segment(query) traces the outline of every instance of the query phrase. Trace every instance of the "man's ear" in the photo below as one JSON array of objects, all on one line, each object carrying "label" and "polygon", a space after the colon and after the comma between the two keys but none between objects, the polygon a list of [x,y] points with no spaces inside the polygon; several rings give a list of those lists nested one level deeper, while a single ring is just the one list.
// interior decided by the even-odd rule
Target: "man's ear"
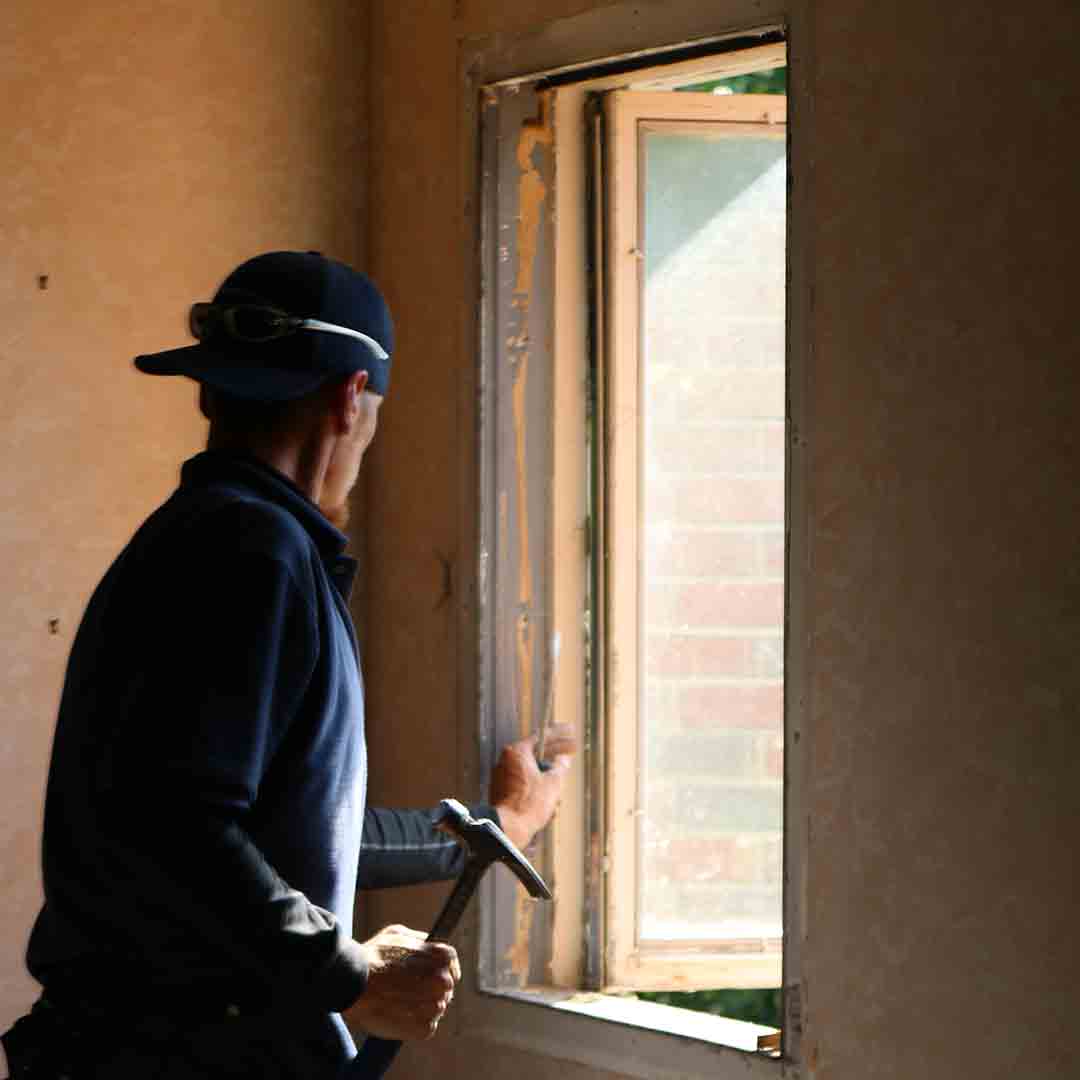
[{"label": "man's ear", "polygon": [[339,433],[344,434],[352,430],[359,417],[361,396],[366,387],[369,376],[367,371],[363,370],[354,373],[338,383],[334,397],[334,411]]}]

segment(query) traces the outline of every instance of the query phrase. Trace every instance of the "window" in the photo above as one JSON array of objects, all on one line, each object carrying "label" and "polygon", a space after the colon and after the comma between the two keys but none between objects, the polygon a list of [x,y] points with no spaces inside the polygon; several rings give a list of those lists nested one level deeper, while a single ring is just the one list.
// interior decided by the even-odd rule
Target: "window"
[{"label": "window", "polygon": [[606,984],[645,989],[779,987],[781,980],[784,518],[786,99],[780,96],[614,91],[605,100],[606,445],[605,450],[606,654],[607,932]]},{"label": "window", "polygon": [[784,763],[785,491],[786,97],[712,92],[716,81],[783,66],[787,53],[778,33],[663,65],[492,85],[482,93],[482,326],[481,481],[482,741],[489,745],[540,729],[551,693],[558,717],[573,719],[588,739],[577,781],[534,861],[557,890],[554,905],[534,904],[501,875],[490,875],[482,908],[479,981],[482,989],[752,1050],[777,1050],[777,1039],[764,1029],[698,1022],[618,995],[635,990],[781,986]]}]

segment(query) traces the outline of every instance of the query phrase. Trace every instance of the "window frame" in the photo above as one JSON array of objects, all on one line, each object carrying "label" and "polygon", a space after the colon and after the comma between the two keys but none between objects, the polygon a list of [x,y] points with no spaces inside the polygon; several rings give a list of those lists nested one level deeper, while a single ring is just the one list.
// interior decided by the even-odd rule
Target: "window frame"
[{"label": "window frame", "polygon": [[779,986],[781,979],[779,942],[763,941],[759,950],[736,951],[714,946],[642,945],[637,939],[637,899],[640,895],[638,833],[641,721],[639,523],[641,412],[641,290],[644,242],[644,206],[640,188],[642,137],[647,130],[670,130],[708,123],[719,136],[750,133],[786,138],[787,100],[783,95],[717,95],[615,89],[604,96],[606,234],[601,241],[606,294],[604,363],[608,410],[605,441],[608,528],[604,537],[606,630],[604,647],[607,715],[604,770],[608,800],[605,826],[609,863],[605,892],[606,917],[605,984],[625,988],[664,989]]},{"label": "window frame", "polygon": [[[462,319],[462,348],[482,347],[476,380],[463,386],[463,415],[472,416],[478,437],[472,457],[477,494],[463,500],[461,540],[478,552],[471,606],[465,610],[462,631],[477,630],[478,654],[462,649],[459,690],[463,716],[480,714],[480,732],[463,725],[460,746],[463,789],[485,785],[496,745],[515,730],[501,716],[493,664],[490,548],[485,546],[484,502],[491,489],[492,352],[495,334],[485,261],[499,249],[491,240],[498,223],[485,215],[489,177],[482,162],[483,116],[492,107],[491,88],[519,86],[610,55],[638,55],[671,45],[720,40],[747,32],[740,27],[784,27],[789,42],[808,19],[800,3],[763,9],[756,3],[734,0],[722,14],[704,0],[675,0],[652,9],[621,3],[549,24],[552,30],[510,38],[494,36],[464,41],[460,57],[462,130],[460,172],[465,211],[462,219],[463,269],[477,299],[476,316]],[[563,859],[552,866],[550,853],[532,854],[549,875],[554,869],[559,896],[546,956],[531,957],[525,973],[540,971],[547,990],[525,993],[484,985],[485,936],[504,915],[498,873],[491,874],[461,942],[467,977],[458,998],[456,1029],[471,1036],[617,1071],[626,1076],[717,1076],[774,1075],[775,1062],[765,1057],[716,1055],[716,1047],[660,1031],[635,1030],[630,1040],[621,1023],[550,1007],[554,999],[576,996],[557,989],[567,968],[584,969],[584,985],[589,984],[596,950],[582,962],[572,946],[560,948],[559,921],[572,905],[576,921],[581,907],[565,902],[575,876],[583,881],[601,869],[604,854],[582,839],[579,861]],[[805,875],[805,828],[791,813],[801,804],[800,742],[808,700],[797,650],[787,659],[787,695],[799,718],[788,725],[785,758],[785,869],[784,1076],[799,1076],[802,1000],[798,964]],[[555,403],[562,402],[568,386],[575,401],[587,377],[587,313],[580,310],[555,326]],[[794,201],[789,260],[789,347],[795,352],[807,337],[808,298],[804,286],[808,257],[804,195]],[[802,506],[803,392],[792,379],[789,409],[789,525],[800,541],[805,534]],[[581,227],[570,231],[581,239],[568,243],[562,231],[569,215],[553,215],[558,236],[551,273],[562,289],[585,284],[584,260],[574,256],[573,243],[585,243]],[[582,517],[568,509],[544,537],[549,560],[584,542]],[[562,160],[583,163],[586,152],[584,127],[565,124],[561,108],[555,134]],[[585,770],[579,768],[564,805],[563,818],[580,813],[594,821],[603,808],[586,804]],[[568,186],[567,169],[555,177],[555,202],[564,208],[583,195],[581,176]],[[559,717],[584,710],[568,679],[561,676],[557,693]],[[802,590],[789,600],[787,641],[797,638],[802,622]],[[583,118],[584,87],[563,88],[559,104]],[[581,419],[557,408],[550,439],[559,446],[560,430]],[[554,455],[554,483],[570,464],[565,453]],[[571,664],[571,644],[563,637],[562,672]],[[592,937],[602,916],[589,911],[586,925]],[[804,146],[811,138],[806,113],[799,127]],[[795,85],[802,65],[788,53]],[[554,600],[557,623],[559,603],[573,610],[573,597]],[[511,924],[523,921],[515,901]],[[544,697],[533,687],[533,701]],[[625,76],[608,85],[625,85]]]}]

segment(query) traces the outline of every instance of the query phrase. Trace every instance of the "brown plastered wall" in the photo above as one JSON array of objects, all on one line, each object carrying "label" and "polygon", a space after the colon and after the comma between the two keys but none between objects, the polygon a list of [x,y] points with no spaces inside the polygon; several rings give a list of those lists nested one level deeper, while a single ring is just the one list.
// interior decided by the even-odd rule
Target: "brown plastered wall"
[{"label": "brown plastered wall", "polygon": [[[792,572],[803,589],[804,637],[796,641],[810,691],[805,723],[806,815],[789,824],[807,837],[808,881],[803,947],[806,1074],[832,1079],[1068,1076],[1071,1065],[1067,1023],[1075,1008],[1076,790],[1080,581],[1077,570],[1075,254],[1068,227],[1075,198],[1079,13],[1072,0],[1037,0],[1029,5],[833,0],[799,19],[794,181],[804,209],[806,332],[792,359],[805,448],[797,466],[806,510]],[[458,781],[458,729],[476,724],[458,705],[459,652],[471,649],[444,594],[440,557],[450,555],[461,581],[474,552],[457,548],[468,498],[460,471],[472,452],[474,355],[462,326],[474,317],[462,272],[473,240],[460,173],[457,53],[461,36],[540,30],[588,5],[400,0],[373,3],[371,267],[391,294],[402,333],[395,378],[369,475],[371,590],[368,672],[374,797],[391,803],[435,799]],[[586,1068],[455,1037],[449,1023],[435,1043],[402,1056],[400,1075],[593,1077]],[[370,921],[429,919],[436,890],[370,900]]]},{"label": "brown plastered wall", "polygon": [[38,862],[40,812],[49,747],[66,657],[88,594],[135,526],[175,484],[178,462],[199,448],[204,433],[191,382],[138,376],[130,364],[134,353],[185,343],[186,304],[207,297],[231,266],[260,250],[281,247],[313,248],[354,261],[360,254],[366,22],[362,10],[345,0],[251,0],[223,5],[162,0],[87,4],[56,0],[47,4],[9,3],[0,15],[0,539],[0,636],[4,718],[0,752],[0,892],[4,914],[0,940],[0,1030],[32,1000],[36,989],[23,970],[24,942],[40,902]]},{"label": "brown plastered wall", "polygon": [[1078,872],[1080,663],[1080,526],[1075,238],[1078,150],[1069,133],[1080,123],[1075,57],[1080,43],[1080,8],[1067,0],[1039,0],[1029,5],[911,2],[897,6],[849,0],[820,6],[814,25],[814,312],[805,394],[809,432],[809,672],[812,697],[809,758],[808,1054],[820,1078],[1074,1076]]}]

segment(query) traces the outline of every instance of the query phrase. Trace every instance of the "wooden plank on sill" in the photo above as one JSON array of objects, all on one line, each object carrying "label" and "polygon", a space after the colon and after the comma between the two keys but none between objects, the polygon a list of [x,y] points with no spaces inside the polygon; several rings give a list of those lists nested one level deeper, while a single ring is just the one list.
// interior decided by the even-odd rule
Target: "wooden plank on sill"
[{"label": "wooden plank on sill", "polygon": [[757,1048],[759,1052],[777,1053],[781,1053],[781,1042],[782,1032],[779,1030],[759,1035],[757,1041]]}]

